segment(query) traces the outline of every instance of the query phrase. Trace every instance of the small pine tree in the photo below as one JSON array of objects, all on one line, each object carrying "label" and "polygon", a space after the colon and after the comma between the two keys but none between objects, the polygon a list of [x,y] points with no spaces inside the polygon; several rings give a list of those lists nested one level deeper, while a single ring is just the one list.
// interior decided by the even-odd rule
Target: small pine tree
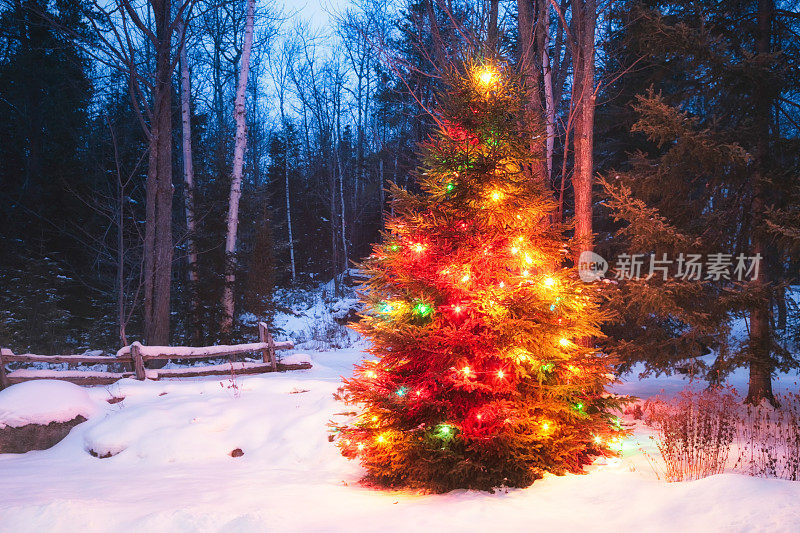
[{"label": "small pine tree", "polygon": [[546,473],[578,472],[596,456],[612,454],[613,443],[622,433],[618,419],[609,412],[621,402],[604,390],[613,379],[610,358],[595,351],[588,339],[600,337],[599,325],[606,318],[597,306],[596,290],[578,280],[575,270],[562,266],[567,252],[561,229],[547,222],[555,204],[541,185],[528,179],[523,169],[530,161],[526,140],[531,134],[520,120],[523,98],[519,83],[503,68],[487,63],[474,63],[450,75],[450,93],[441,96],[440,129],[424,147],[419,196],[393,187],[394,216],[388,220],[384,240],[362,266],[369,279],[363,292],[364,316],[355,328],[370,340],[373,359],[356,366],[355,377],[346,380],[338,397],[361,409],[353,421],[333,427],[343,455],[361,460],[371,480],[385,486],[404,486],[441,492],[457,488],[492,489],[499,486],[526,487]]}]

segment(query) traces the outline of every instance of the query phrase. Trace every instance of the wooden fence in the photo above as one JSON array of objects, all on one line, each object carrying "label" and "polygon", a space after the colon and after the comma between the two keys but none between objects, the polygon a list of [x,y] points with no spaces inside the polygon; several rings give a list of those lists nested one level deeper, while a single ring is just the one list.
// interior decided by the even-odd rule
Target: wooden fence
[{"label": "wooden fence", "polygon": [[[139,380],[150,379],[191,377],[215,375],[250,374],[312,368],[310,363],[282,364],[277,362],[276,351],[294,348],[292,342],[275,342],[263,322],[259,324],[259,342],[244,344],[198,347],[144,346],[136,342],[119,350],[115,356],[73,355],[57,355],[15,354],[9,349],[0,347],[0,389],[24,381],[38,379],[56,379],[68,381],[81,385],[100,385],[113,383],[123,378],[134,377]],[[254,352],[261,353],[262,362],[234,362],[212,365],[152,370],[146,368],[146,361],[174,359],[189,360],[227,357]],[[80,364],[126,365],[130,370],[121,372],[105,371],[38,369],[18,369],[7,373],[5,364],[10,362],[65,364],[72,366]]]}]

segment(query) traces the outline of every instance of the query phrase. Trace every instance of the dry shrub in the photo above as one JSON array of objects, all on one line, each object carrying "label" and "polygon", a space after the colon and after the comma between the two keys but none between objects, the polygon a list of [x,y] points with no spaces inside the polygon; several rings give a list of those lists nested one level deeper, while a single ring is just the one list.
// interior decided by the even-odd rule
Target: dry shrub
[{"label": "dry shrub", "polygon": [[723,472],[727,465],[731,445],[736,435],[738,405],[733,393],[716,389],[701,392],[683,391],[675,399],[668,401],[657,399],[646,402],[644,407],[645,422],[658,432],[654,439],[664,461],[661,475],[654,460],[648,459],[659,477],[671,482],[694,480]]},{"label": "dry shrub", "polygon": [[753,476],[778,478],[796,481],[800,478],[800,395],[793,393],[777,396],[781,407],[777,409],[765,402],[758,406],[747,406],[742,410],[737,439],[740,453],[733,469]]}]

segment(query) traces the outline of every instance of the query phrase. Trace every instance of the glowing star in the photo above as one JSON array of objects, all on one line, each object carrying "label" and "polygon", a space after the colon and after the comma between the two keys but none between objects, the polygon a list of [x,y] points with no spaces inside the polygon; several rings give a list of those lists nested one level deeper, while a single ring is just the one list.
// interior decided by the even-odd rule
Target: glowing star
[{"label": "glowing star", "polygon": [[459,306],[455,306],[453,309],[454,312],[456,313],[460,313],[462,310],[463,309]]},{"label": "glowing star", "polygon": [[542,422],[541,426],[543,431],[545,432],[549,431],[550,427],[550,423],[545,421],[546,422]]},{"label": "glowing star", "polygon": [[476,417],[476,419],[480,420],[482,419],[482,415],[481,414],[477,414]]},{"label": "glowing star", "polygon": [[358,451],[363,451],[365,447],[366,446],[362,443],[359,443],[357,446]]},{"label": "glowing star", "polygon": [[601,444],[602,442],[602,440],[600,436],[595,436],[594,439],[593,438],[595,444]]},{"label": "glowing star", "polygon": [[461,279],[460,281],[463,283],[465,283],[469,282],[470,278],[469,274],[465,274]]},{"label": "glowing star", "polygon": [[555,285],[556,281],[553,277],[547,276],[549,277],[544,278],[543,283],[546,287],[552,287]]},{"label": "glowing star", "polygon": [[501,370],[500,369],[497,373],[497,377],[501,379],[504,378],[504,372]]},{"label": "glowing star", "polygon": [[493,191],[490,196],[493,201],[497,202],[501,200],[503,198],[503,194],[499,191]]},{"label": "glowing star", "polygon": [[422,253],[425,249],[424,245],[423,245],[419,243],[415,243],[412,248],[415,252],[420,253]]},{"label": "glowing star", "polygon": [[562,338],[559,340],[559,344],[563,347],[567,347],[570,346],[571,342],[566,338]]},{"label": "glowing star", "polygon": [[373,371],[367,371],[365,374],[366,377],[372,379],[376,378],[377,376],[377,374]]},{"label": "glowing star", "polygon": [[469,375],[471,371],[469,367],[467,366],[463,368],[462,371],[465,375]]}]

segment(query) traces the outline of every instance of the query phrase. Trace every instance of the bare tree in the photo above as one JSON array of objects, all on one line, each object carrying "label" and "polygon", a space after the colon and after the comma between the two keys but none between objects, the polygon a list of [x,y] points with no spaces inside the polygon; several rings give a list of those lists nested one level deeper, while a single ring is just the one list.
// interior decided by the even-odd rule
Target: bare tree
[{"label": "bare tree", "polygon": [[289,165],[290,151],[288,133],[288,123],[286,115],[286,102],[288,86],[292,62],[296,56],[296,45],[291,37],[287,36],[279,50],[275,53],[268,56],[269,66],[269,71],[277,92],[281,124],[284,130],[284,171],[285,193],[285,204],[287,220],[287,227],[291,274],[292,283],[296,282],[295,245],[293,235],[290,195]]},{"label": "bare tree", "polygon": [[222,298],[222,305],[223,313],[221,327],[222,333],[229,333],[233,327],[234,307],[234,288],[236,276],[236,260],[235,255],[237,239],[239,204],[242,192],[242,174],[246,144],[246,113],[245,100],[253,35],[255,0],[247,0],[247,9],[244,38],[235,103],[234,115],[236,126],[236,131],[231,179],[231,183],[227,221],[225,276],[225,285]]},{"label": "bare tree", "polygon": [[[182,127],[182,148],[184,183],[184,207],[187,230],[186,240],[187,244],[188,280],[190,295],[190,321],[192,325],[192,338],[197,340],[200,336],[198,318],[199,303],[198,298],[198,273],[196,235],[195,204],[194,197],[194,172],[192,155],[190,98],[191,84],[185,38],[181,44],[179,53],[181,89],[180,96]],[[182,20],[178,27],[178,34],[185,34],[185,27]]]}]

